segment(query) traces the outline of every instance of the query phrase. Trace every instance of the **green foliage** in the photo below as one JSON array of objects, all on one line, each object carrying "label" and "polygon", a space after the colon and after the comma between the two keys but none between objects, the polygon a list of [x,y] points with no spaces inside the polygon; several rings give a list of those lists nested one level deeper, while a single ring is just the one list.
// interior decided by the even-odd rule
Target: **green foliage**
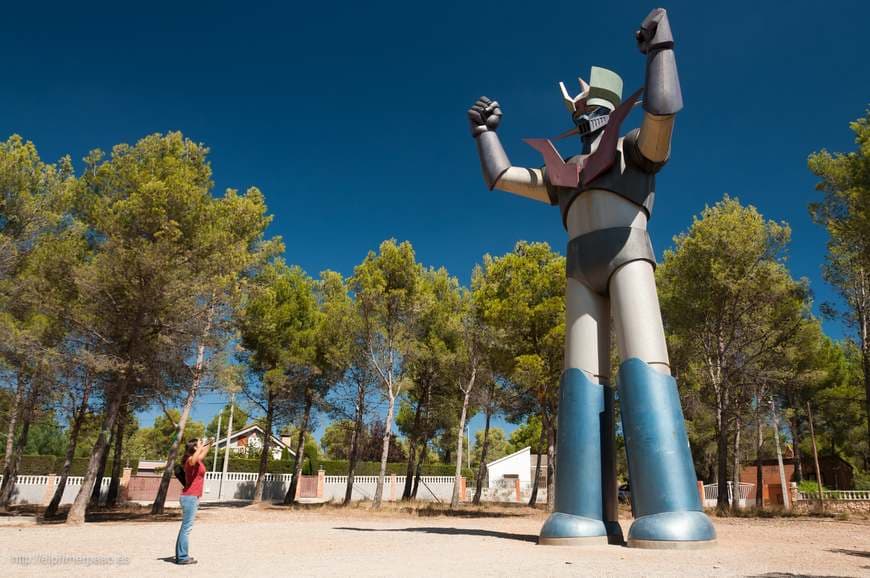
[{"label": "green foliage", "polygon": [[[228,403],[225,407],[212,418],[205,430],[206,437],[216,437],[218,433],[217,430],[219,420],[221,428],[220,439],[226,437],[229,424],[229,417],[232,404]],[[246,427],[248,421],[249,415],[247,411],[237,404],[232,407],[233,419],[233,427],[234,431],[240,431]]]},{"label": "green foliage", "polygon": [[531,454],[546,453],[546,445],[541,441],[542,429],[542,424],[539,416],[530,416],[526,422],[515,429],[511,434],[509,441],[508,453],[513,453],[527,447],[531,447]]},{"label": "green foliage", "polygon": [[66,453],[67,439],[64,429],[58,424],[53,412],[51,412],[31,426],[28,439],[27,444],[24,448],[24,454],[31,455],[49,455],[62,456]]},{"label": "green foliage", "polygon": [[854,365],[856,370],[849,383],[845,383],[837,395],[841,400],[863,393],[864,403],[863,427],[849,408],[851,419],[842,421],[854,425],[856,431],[864,427],[864,434],[851,436],[844,449],[857,461],[867,464],[870,459],[870,439],[866,421],[870,418],[870,328],[870,108],[863,116],[850,124],[858,148],[854,152],[830,154],[826,149],[809,156],[809,168],[820,180],[815,188],[824,194],[823,201],[810,204],[810,213],[815,222],[825,227],[828,233],[827,260],[823,270],[824,278],[839,290],[845,310],[839,311],[829,304],[825,305],[826,312],[841,318],[857,343],[859,363]]},{"label": "green foliage", "polygon": [[[431,476],[453,476],[455,472],[455,464],[422,464],[422,475]],[[326,471],[326,475],[347,475],[348,465],[347,460],[324,460],[319,465]],[[365,462],[358,462],[355,469],[355,476],[371,476],[378,475],[380,468],[380,462],[369,461]],[[398,462],[387,462],[387,474],[406,475],[407,464]],[[474,475],[473,470],[463,468],[462,475],[471,480]]]},{"label": "green foliage", "polygon": [[342,460],[347,459],[350,448],[351,437],[354,424],[352,420],[346,419],[332,422],[325,429],[320,439],[320,444],[325,454],[326,459],[331,460]]},{"label": "green foliage", "polygon": [[[18,475],[35,475],[60,474],[63,468],[64,460],[63,456],[47,455],[22,455]],[[71,464],[69,476],[83,476],[88,466],[89,458],[85,457],[83,458],[75,458]],[[138,460],[125,460],[124,467],[129,464],[134,473],[138,471]],[[109,459],[103,475],[111,475],[113,464],[112,460]],[[0,468],[1,470],[5,462],[0,457]]]},{"label": "green foliage", "polygon": [[[515,451],[507,440],[504,431],[500,428],[494,426],[489,429],[487,454],[486,461],[488,463],[498,459]],[[483,430],[478,430],[475,434],[475,441],[472,449],[471,458],[472,465],[475,470],[480,463],[482,458],[483,438]]]},{"label": "green foliage", "polygon": [[[818,494],[819,490],[819,485],[817,481],[811,480],[803,480],[798,483],[798,489],[803,493]],[[826,490],[828,488],[823,488]]]},{"label": "green foliage", "polygon": [[[170,415],[160,415],[156,416],[152,427],[142,428],[136,431],[128,444],[126,454],[139,459],[164,459],[176,435],[177,430],[176,425],[180,415],[177,409],[172,408],[166,412]],[[185,429],[183,442],[193,439],[201,439],[205,437],[205,426],[201,422],[188,420]]]},{"label": "green foliage", "polygon": [[787,354],[809,317],[808,288],[805,280],[794,281],[785,265],[783,257],[791,232],[786,224],[768,221],[752,206],[747,207],[727,196],[713,207],[706,207],[687,232],[675,237],[675,248],[665,251],[663,261],[656,272],[662,310],[671,356],[671,369],[677,376],[690,424],[688,428],[694,447],[697,471],[711,470],[707,457],[711,442],[710,429],[724,434],[715,438],[719,474],[724,477],[728,451],[728,432],[735,422],[735,417],[746,414],[763,386],[772,387],[794,375],[794,364]]},{"label": "green foliage", "polygon": [[546,244],[519,241],[511,253],[495,258],[485,254],[483,265],[475,268],[472,277],[473,299],[484,323],[491,327],[496,337],[488,352],[488,360],[494,373],[505,387],[502,408],[509,420],[516,422],[533,415],[540,417],[550,443],[554,444],[558,401],[559,378],[563,368],[565,327],[565,259]]}]

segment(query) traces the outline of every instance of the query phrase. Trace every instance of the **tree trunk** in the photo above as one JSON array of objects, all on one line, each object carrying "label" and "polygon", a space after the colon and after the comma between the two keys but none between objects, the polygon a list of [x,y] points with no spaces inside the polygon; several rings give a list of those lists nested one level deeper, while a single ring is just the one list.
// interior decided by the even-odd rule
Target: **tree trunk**
[{"label": "tree trunk", "polygon": [[539,485],[541,466],[541,456],[540,447],[546,443],[546,433],[542,430],[538,451],[536,453],[536,457],[535,474],[532,483],[532,487],[530,499],[528,503],[529,507],[534,507],[537,502],[537,496]]},{"label": "tree trunk", "polygon": [[381,507],[383,495],[383,489],[389,453],[389,445],[391,437],[391,430],[393,421],[395,405],[395,397],[392,391],[392,384],[389,387],[389,403],[387,415],[385,421],[385,429],[383,437],[383,443],[380,467],[378,479],[372,507],[378,509]]},{"label": "tree trunk", "polygon": [[724,411],[721,407],[717,409],[716,429],[717,439],[717,487],[718,491],[717,502],[717,510],[722,511],[727,510],[729,506],[728,499],[728,471],[727,473],[728,466],[727,462],[728,454],[728,436],[727,425],[724,419]]},{"label": "tree trunk", "polygon": [[800,409],[797,405],[792,404],[792,416],[789,423],[792,437],[793,453],[792,462],[793,460],[795,482],[799,483],[804,480],[800,448],[800,428],[801,426],[799,413]]},{"label": "tree trunk", "polygon": [[735,418],[735,428],[733,458],[732,481],[732,502],[731,506],[733,511],[739,509],[740,493],[741,461],[740,458],[740,442],[742,427],[742,421],[739,413]]},{"label": "tree trunk", "polygon": [[460,419],[457,430],[457,451],[455,472],[453,490],[450,508],[453,509],[459,508],[460,496],[461,472],[463,455],[463,449],[465,437],[464,432],[471,390],[471,386],[465,391],[464,396]]},{"label": "tree trunk", "polygon": [[[109,438],[101,453],[99,467],[90,499],[89,503],[89,507],[95,507],[100,505],[100,497],[102,484],[102,480],[105,476],[105,471],[107,466],[110,450],[116,437],[116,430],[120,419],[116,419],[115,428],[111,429]],[[119,414],[122,412],[119,408]],[[122,402],[121,407],[124,407]]]},{"label": "tree trunk", "polygon": [[253,502],[261,502],[263,498],[265,480],[265,476],[267,472],[271,441],[271,436],[274,413],[274,395],[270,390],[267,397],[266,429],[262,446],[257,479],[254,492]]},{"label": "tree trunk", "polygon": [[[550,512],[554,511],[555,505],[555,487],[556,469],[559,465],[555,463],[556,450],[555,452],[556,436],[555,425],[550,419],[544,419],[545,429],[547,441],[547,453],[548,457],[547,468],[547,510]],[[532,503],[529,505],[533,506],[536,504]]]},{"label": "tree trunk", "polygon": [[764,508],[763,495],[763,465],[762,461],[763,449],[763,427],[761,413],[761,400],[759,396],[756,396],[756,427],[757,433],[756,456],[756,479],[755,506],[760,509]]},{"label": "tree trunk", "polygon": [[781,485],[784,506],[786,510],[790,510],[791,506],[789,488],[787,484],[783,462],[782,454],[779,441],[779,436],[778,421],[774,401],[772,398],[770,402],[771,407],[773,431],[777,456],[780,481]]},{"label": "tree trunk", "polygon": [[306,389],[305,398],[305,403],[302,421],[299,429],[295,460],[294,461],[294,472],[289,489],[285,495],[283,502],[286,505],[295,503],[297,489],[302,471],[304,459],[304,440],[307,430],[313,399],[311,392]]},{"label": "tree trunk", "polygon": [[864,467],[868,469],[870,458],[870,335],[868,335],[868,324],[869,322],[866,310],[862,315],[861,323],[862,327],[862,344],[861,342],[865,392],[865,412],[867,420],[867,438],[868,450],[865,454]]},{"label": "tree trunk", "polygon": [[11,505],[11,500],[14,492],[21,456],[27,443],[37,397],[36,384],[32,384],[29,393],[21,410],[20,420],[21,426],[10,456],[4,466],[2,486],[0,484],[0,510],[7,510]]},{"label": "tree trunk", "polygon": [[422,476],[422,467],[428,453],[428,446],[430,439],[428,437],[423,440],[423,444],[420,448],[420,455],[417,461],[414,476],[414,481],[411,495],[412,499],[416,499]]},{"label": "tree trunk", "polygon": [[355,469],[358,459],[360,441],[364,424],[365,400],[366,386],[361,380],[358,385],[354,424],[351,440],[351,445],[349,458],[347,482],[343,506],[351,504],[355,472]]},{"label": "tree trunk", "polygon": [[405,480],[403,491],[402,500],[405,501],[409,500],[411,497],[417,450],[417,448],[423,405],[422,399],[417,402],[412,432],[409,436],[409,444],[408,459]]},{"label": "tree trunk", "polygon": [[53,517],[56,513],[65,490],[66,485],[72,463],[75,456],[75,452],[81,427],[87,412],[89,396],[92,388],[92,382],[86,381],[81,404],[75,415],[70,431],[68,444],[65,455],[65,459],[57,485],[52,499],[45,512],[44,517]]},{"label": "tree trunk", "polygon": [[480,504],[482,493],[482,488],[484,481],[486,470],[486,462],[488,450],[488,436],[490,428],[492,409],[491,396],[487,404],[485,410],[485,425],[482,446],[481,457],[476,478],[476,484],[475,493],[473,499],[473,503],[476,507]]},{"label": "tree trunk", "polygon": [[7,426],[7,433],[4,458],[4,464],[9,464],[11,458],[14,445],[15,432],[19,415],[22,409],[21,405],[24,389],[25,380],[23,380],[18,372],[16,372],[16,388],[14,398],[9,410],[10,417]]},{"label": "tree trunk", "polygon": [[[202,339],[198,347],[196,364],[194,368],[193,379],[178,423],[175,437],[170,448],[156,497],[151,510],[151,514],[163,514],[165,502],[170,482],[174,475],[174,468],[179,446],[182,442],[186,423],[188,419],[202,379],[204,362],[205,345],[204,341],[210,333],[213,314],[211,311],[207,320]],[[227,447],[230,441],[227,440]]]},{"label": "tree trunk", "polygon": [[84,522],[87,505],[97,477],[97,471],[100,465],[102,455],[107,445],[107,431],[111,431],[114,427],[122,397],[122,392],[116,392],[111,397],[103,419],[102,426],[89,461],[87,469],[80,489],[69,511],[66,524],[80,524]]},{"label": "tree trunk", "polygon": [[120,479],[122,468],[122,455],[124,434],[128,417],[128,409],[125,403],[120,410],[118,421],[116,428],[113,458],[112,471],[109,488],[107,493],[106,506],[111,507],[116,506],[119,493]]}]

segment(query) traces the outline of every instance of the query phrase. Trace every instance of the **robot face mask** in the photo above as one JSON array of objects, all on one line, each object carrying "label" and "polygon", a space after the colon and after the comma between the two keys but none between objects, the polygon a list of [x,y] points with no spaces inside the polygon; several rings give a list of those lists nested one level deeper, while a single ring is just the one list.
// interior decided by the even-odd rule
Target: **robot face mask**
[{"label": "robot face mask", "polygon": [[572,116],[574,122],[577,128],[575,133],[582,137],[596,132],[603,128],[609,121],[610,110],[607,107],[599,106],[594,109],[583,112],[577,111]]}]

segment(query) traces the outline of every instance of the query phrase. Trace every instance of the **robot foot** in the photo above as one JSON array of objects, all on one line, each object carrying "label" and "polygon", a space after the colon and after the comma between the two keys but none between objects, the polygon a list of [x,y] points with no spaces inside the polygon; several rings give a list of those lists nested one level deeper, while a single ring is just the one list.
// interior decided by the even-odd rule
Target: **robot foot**
[{"label": "robot foot", "polygon": [[549,517],[542,528],[539,537],[538,543],[542,545],[561,545],[570,546],[593,545],[602,545],[608,543],[608,532],[604,522],[600,520],[558,512],[554,512]]},{"label": "robot foot", "polygon": [[630,547],[660,549],[693,549],[709,547],[716,543],[716,532],[710,520],[703,512],[695,511],[682,511],[680,512],[666,512],[644,516],[635,520],[629,531],[627,545]]}]

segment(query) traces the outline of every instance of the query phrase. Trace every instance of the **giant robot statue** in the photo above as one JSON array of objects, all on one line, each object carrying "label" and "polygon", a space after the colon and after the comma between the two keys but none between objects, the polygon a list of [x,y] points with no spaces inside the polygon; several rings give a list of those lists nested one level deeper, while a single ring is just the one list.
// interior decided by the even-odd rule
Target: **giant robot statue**
[{"label": "giant robot statue", "polygon": [[[704,546],[715,542],[715,530],[702,509],[676,383],[671,373],[654,277],[655,258],[647,230],[655,193],[655,176],[668,159],[675,115],[683,106],[667,12],[657,8],[646,17],[636,34],[638,46],[647,59],[645,87],[621,101],[622,79],[609,70],[592,66],[589,83],[580,80],[581,94],[571,97],[561,82],[562,96],[576,127],[559,138],[579,134],[583,152],[564,161],[548,139],[525,140],[543,155],[544,168],[512,167],[496,133],[502,114],[498,103],[482,96],[468,112],[487,186],[558,206],[568,234],[565,367],[561,380],[558,425],[555,509],[539,534],[541,544],[623,543],[618,522],[613,408],[614,392],[609,373],[610,320],[612,315],[621,363],[617,380],[635,520],[628,533],[628,546],[668,548]],[[620,138],[620,126],[643,92],[644,117],[640,127]]]}]

